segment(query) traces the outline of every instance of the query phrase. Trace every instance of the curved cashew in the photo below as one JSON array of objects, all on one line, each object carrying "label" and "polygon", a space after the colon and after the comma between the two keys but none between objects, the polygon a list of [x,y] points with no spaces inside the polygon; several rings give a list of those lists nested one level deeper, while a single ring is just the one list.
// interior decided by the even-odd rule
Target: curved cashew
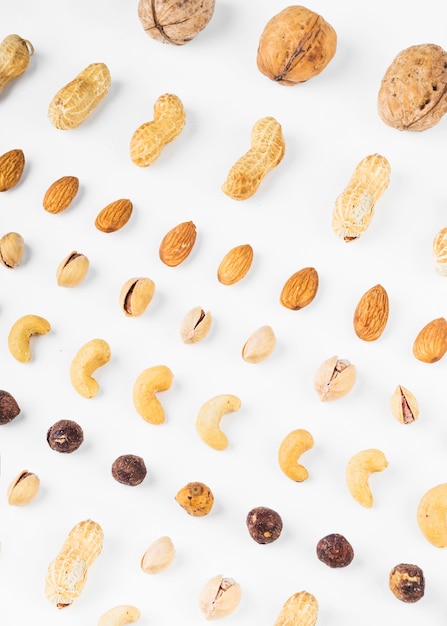
[{"label": "curved cashew", "polygon": [[309,476],[308,470],[302,465],[297,462],[302,454],[312,448],[314,444],[313,436],[306,429],[297,429],[292,431],[285,437],[280,445],[278,453],[278,460],[281,470],[291,479],[298,482],[306,480]]},{"label": "curved cashew", "polygon": [[419,527],[423,534],[430,543],[437,547],[443,548],[447,546],[447,482],[436,486],[428,490],[423,496],[420,501],[417,512],[417,519]]},{"label": "curved cashew", "polygon": [[222,417],[227,413],[239,410],[241,402],[237,396],[229,394],[222,394],[214,397],[209,400],[201,407],[196,420],[196,428],[199,435],[203,441],[211,447],[217,450],[222,450],[228,447],[229,442],[227,437],[220,428],[220,422]]},{"label": "curved cashew", "polygon": [[155,394],[160,391],[166,391],[171,387],[173,379],[173,373],[167,366],[162,365],[150,367],[144,370],[137,378],[134,384],[133,391],[133,401],[135,408],[141,417],[147,422],[158,425],[165,421],[165,412],[160,402]]},{"label": "curved cashew", "polygon": [[15,359],[23,363],[30,362],[32,355],[30,348],[30,340],[32,335],[43,335],[48,333],[51,328],[49,323],[45,318],[35,315],[24,315],[16,321],[11,328],[8,338],[8,344],[10,352]]},{"label": "curved cashew", "polygon": [[102,615],[98,622],[98,626],[123,626],[126,624],[137,622],[140,617],[140,611],[136,607],[129,605],[119,605],[112,608]]},{"label": "curved cashew", "polygon": [[110,345],[105,340],[99,339],[92,339],[82,346],[74,357],[70,367],[70,377],[72,385],[79,394],[86,398],[92,398],[99,392],[99,385],[95,378],[91,374],[98,368],[108,363],[111,357]]},{"label": "curved cashew", "polygon": [[389,464],[383,452],[377,449],[366,449],[352,456],[347,465],[346,472],[346,481],[348,489],[353,497],[363,506],[370,508],[373,504],[373,498],[368,481],[370,473],[383,471]]}]

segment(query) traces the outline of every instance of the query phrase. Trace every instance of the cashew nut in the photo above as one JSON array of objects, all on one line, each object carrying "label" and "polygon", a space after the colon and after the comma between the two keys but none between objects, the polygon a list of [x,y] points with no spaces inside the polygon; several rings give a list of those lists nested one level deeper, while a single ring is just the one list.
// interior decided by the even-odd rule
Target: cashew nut
[{"label": "cashew nut", "polygon": [[133,392],[133,402],[136,410],[143,419],[149,423],[158,425],[165,421],[165,413],[163,407],[155,394],[160,391],[166,391],[171,387],[173,379],[173,372],[166,366],[160,365],[148,368],[141,372],[134,383]]},{"label": "cashew nut", "polygon": [[71,364],[70,371],[70,377],[72,385],[79,394],[86,398],[92,398],[99,392],[99,384],[92,375],[95,370],[109,362],[111,355],[110,346],[104,339],[92,339],[81,347],[75,356]]},{"label": "cashew nut", "polygon": [[98,622],[98,626],[123,626],[126,624],[137,622],[140,617],[140,611],[136,607],[129,605],[119,605],[112,608],[102,615]]},{"label": "cashew nut", "polygon": [[291,479],[298,482],[306,480],[309,476],[308,470],[302,465],[297,462],[302,454],[314,446],[314,439],[310,432],[304,429],[297,429],[290,432],[284,439],[280,445],[278,453],[278,460],[281,470]]},{"label": "cashew nut", "polygon": [[32,335],[43,335],[48,333],[51,328],[49,323],[45,318],[35,315],[30,314],[20,318],[13,324],[8,337],[8,344],[10,352],[15,359],[23,363],[29,362],[32,357],[30,346],[30,340]]},{"label": "cashew nut", "polygon": [[442,548],[447,547],[447,482],[436,486],[428,490],[422,497],[419,504],[417,512],[417,519],[419,527],[426,539],[435,546]]},{"label": "cashew nut", "polygon": [[226,413],[238,411],[242,403],[237,396],[229,394],[222,394],[214,397],[203,404],[197,416],[196,423],[196,428],[199,435],[203,441],[211,447],[217,450],[222,450],[228,447],[229,442],[227,437],[220,428],[220,420]]},{"label": "cashew nut", "polygon": [[373,504],[373,498],[368,481],[369,475],[373,472],[379,472],[383,470],[388,466],[388,462],[383,452],[377,449],[366,449],[352,456],[347,465],[346,472],[346,481],[348,489],[353,497],[363,506],[370,508]]}]

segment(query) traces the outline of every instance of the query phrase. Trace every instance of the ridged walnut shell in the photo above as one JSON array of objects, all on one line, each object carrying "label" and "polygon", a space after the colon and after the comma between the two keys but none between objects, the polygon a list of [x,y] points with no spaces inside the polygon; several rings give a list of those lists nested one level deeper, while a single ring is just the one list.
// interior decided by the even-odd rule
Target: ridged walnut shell
[{"label": "ridged walnut shell", "polygon": [[145,32],[154,39],[161,42],[176,45],[184,45],[196,37],[207,25],[211,19],[214,11],[215,0],[163,0],[139,0],[138,15]]},{"label": "ridged walnut shell", "polygon": [[335,55],[337,44],[337,36],[333,27],[320,15],[303,6],[294,5],[284,9],[269,20],[261,34],[257,54],[257,65],[260,72],[279,84],[288,86],[304,82],[321,73]]},{"label": "ridged walnut shell", "polygon": [[423,131],[432,127],[438,123],[447,111],[447,52],[439,46],[434,44],[419,44],[404,49],[395,57],[382,79],[378,95],[378,112],[382,120],[388,125],[398,130]]}]

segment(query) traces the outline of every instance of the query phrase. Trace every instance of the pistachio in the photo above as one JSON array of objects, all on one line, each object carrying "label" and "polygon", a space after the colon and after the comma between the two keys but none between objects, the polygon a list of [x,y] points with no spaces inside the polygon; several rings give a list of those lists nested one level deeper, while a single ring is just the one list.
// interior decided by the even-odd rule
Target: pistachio
[{"label": "pistachio", "polygon": [[152,300],[155,290],[155,284],[151,279],[143,277],[130,278],[123,286],[121,290],[119,299],[120,305],[124,313],[128,317],[137,317],[142,315]]},{"label": "pistachio", "polygon": [[219,619],[232,613],[238,607],[241,597],[241,587],[233,578],[217,575],[209,580],[202,589],[199,599],[199,606],[207,620]]},{"label": "pistachio", "polygon": [[314,387],[322,402],[338,399],[346,395],[352,388],[356,379],[356,368],[346,359],[339,359],[336,355],[324,361],[317,371],[314,380]]},{"label": "pistachio", "polygon": [[201,341],[208,333],[210,329],[212,321],[212,317],[210,312],[205,313],[205,311],[199,306],[190,310],[183,319],[180,325],[180,333],[182,341],[186,344],[192,344]]},{"label": "pistachio", "polygon": [[27,470],[24,470],[18,474],[10,484],[7,491],[7,497],[9,505],[20,506],[24,506],[32,502],[35,498],[38,492],[40,484],[40,480],[37,475]]},{"label": "pistachio", "polygon": [[270,326],[266,325],[257,329],[247,340],[242,349],[242,358],[249,363],[259,363],[268,357],[273,351],[276,345],[276,338],[273,330]]},{"label": "pistachio", "polygon": [[10,232],[0,237],[0,263],[4,266],[10,269],[16,268],[20,263],[22,259],[24,251],[24,242],[23,237],[18,233],[14,232]]},{"label": "pistachio", "polygon": [[84,254],[73,251],[62,260],[58,267],[56,272],[57,284],[64,287],[74,287],[80,284],[84,280],[89,268],[89,260]]},{"label": "pistachio", "polygon": [[399,384],[392,395],[390,404],[392,413],[398,421],[404,424],[409,424],[417,420],[419,416],[419,408],[418,403],[414,395],[409,390]]},{"label": "pistachio", "polygon": [[167,568],[172,562],[175,556],[175,547],[170,537],[166,536],[162,536],[156,540],[148,547],[141,560],[141,568],[145,573],[152,574],[157,574]]}]

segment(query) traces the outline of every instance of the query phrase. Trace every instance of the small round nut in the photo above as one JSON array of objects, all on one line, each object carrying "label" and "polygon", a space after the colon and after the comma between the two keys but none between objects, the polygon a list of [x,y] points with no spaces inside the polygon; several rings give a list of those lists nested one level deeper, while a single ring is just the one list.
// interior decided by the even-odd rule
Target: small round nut
[{"label": "small round nut", "polygon": [[425,578],[422,570],[418,565],[400,563],[391,570],[389,577],[389,587],[397,599],[407,603],[413,603],[418,601],[424,596],[425,590]]},{"label": "small round nut", "polygon": [[282,517],[273,509],[261,506],[250,510],[246,518],[246,524],[250,535],[258,544],[269,544],[278,539],[281,534],[283,527]]},{"label": "small round nut", "polygon": [[317,556],[320,561],[332,568],[340,568],[348,566],[352,561],[354,557],[354,551],[348,540],[341,534],[334,533],[326,536],[319,540],[316,547]]},{"label": "small round nut", "polygon": [[147,469],[143,458],[137,455],[131,454],[126,454],[118,457],[112,464],[112,475],[115,480],[123,485],[136,486],[143,482],[147,474]]},{"label": "small round nut", "polygon": [[17,417],[20,413],[20,408],[17,402],[13,396],[8,392],[4,390],[0,390],[0,425],[6,424],[10,422]]},{"label": "small round nut", "polygon": [[190,482],[178,491],[175,497],[175,499],[178,503],[189,515],[197,517],[207,515],[212,509],[214,502],[214,497],[210,488],[202,482]]},{"label": "small round nut", "polygon": [[47,441],[50,447],[54,450],[61,453],[71,453],[75,451],[80,447],[84,440],[84,434],[80,425],[76,421],[64,419],[56,422],[47,430]]}]

